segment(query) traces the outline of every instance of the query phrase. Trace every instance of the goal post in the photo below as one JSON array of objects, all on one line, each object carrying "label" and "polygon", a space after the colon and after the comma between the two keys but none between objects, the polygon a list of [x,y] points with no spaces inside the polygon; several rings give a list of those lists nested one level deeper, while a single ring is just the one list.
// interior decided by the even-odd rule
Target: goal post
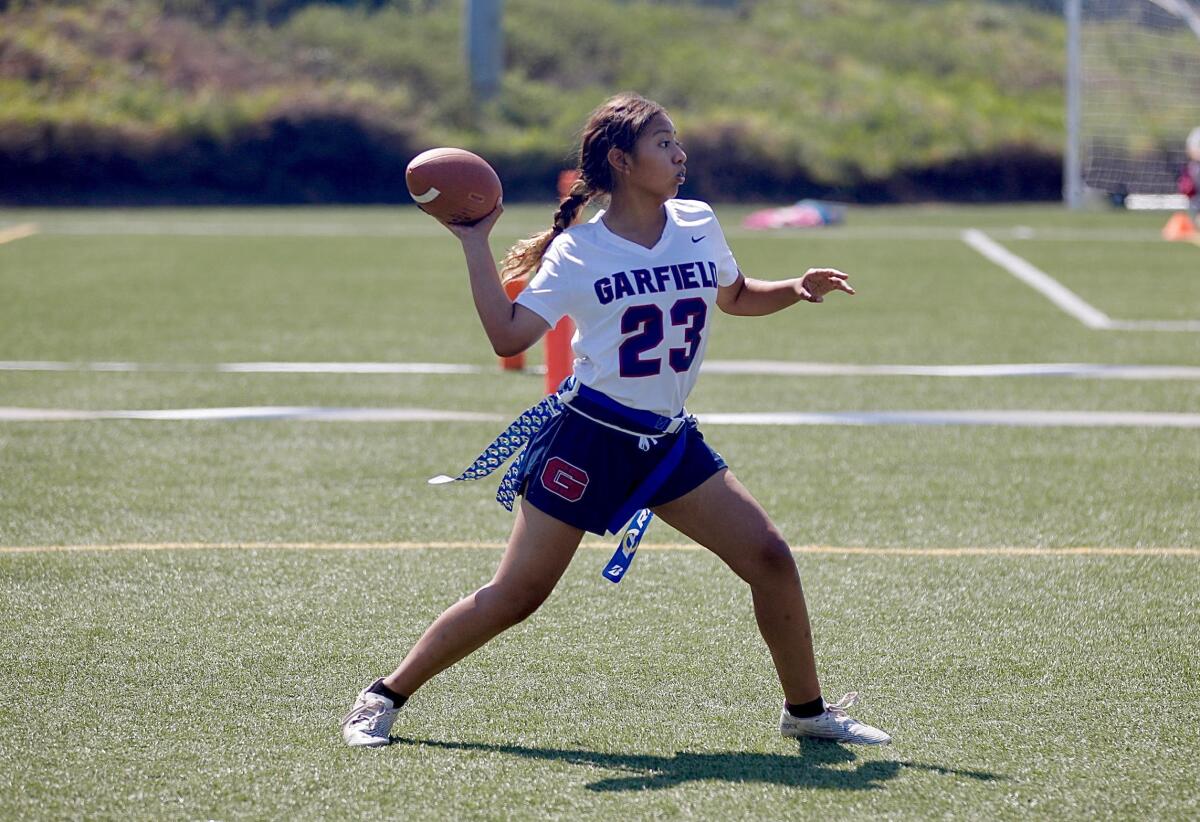
[{"label": "goal post", "polygon": [[1186,160],[1185,144],[1190,132],[1200,124],[1200,3],[1195,0],[1065,0],[1068,29],[1067,58],[1067,119],[1068,140],[1064,157],[1064,199],[1070,207],[1082,206],[1084,186],[1122,198],[1131,195],[1155,195],[1166,198],[1176,194],[1177,177]]}]

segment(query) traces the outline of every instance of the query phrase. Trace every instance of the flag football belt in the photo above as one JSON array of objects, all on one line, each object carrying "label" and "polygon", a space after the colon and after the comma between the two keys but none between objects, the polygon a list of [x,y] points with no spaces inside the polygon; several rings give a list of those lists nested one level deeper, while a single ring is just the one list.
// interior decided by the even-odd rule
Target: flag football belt
[{"label": "flag football belt", "polygon": [[439,475],[427,481],[434,485],[481,479],[491,474],[516,454],[515,459],[502,478],[496,498],[507,510],[512,511],[523,474],[528,451],[525,446],[546,422],[567,410],[593,422],[637,438],[640,450],[647,451],[663,436],[679,433],[671,448],[612,516],[606,527],[612,533],[624,532],[616,551],[602,573],[605,578],[615,583],[623,577],[653,516],[652,512],[645,506],[682,460],[686,448],[688,432],[696,427],[696,419],[684,411],[673,417],[665,417],[651,412],[622,405],[601,392],[587,387],[572,376],[566,379],[559,389],[522,413],[458,476]]}]

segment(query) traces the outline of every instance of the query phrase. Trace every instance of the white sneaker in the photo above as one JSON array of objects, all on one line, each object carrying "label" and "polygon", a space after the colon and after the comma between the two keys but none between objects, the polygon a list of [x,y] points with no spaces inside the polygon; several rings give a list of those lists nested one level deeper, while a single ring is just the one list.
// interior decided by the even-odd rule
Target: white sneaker
[{"label": "white sneaker", "polygon": [[822,714],[811,718],[798,718],[789,714],[785,706],[781,718],[780,729],[782,736],[795,738],[812,737],[857,744],[887,744],[891,742],[891,736],[881,730],[855,720],[847,714],[847,709],[856,703],[858,696],[857,691],[846,695],[836,703],[826,703],[826,709]]},{"label": "white sneaker", "polygon": [[378,747],[390,744],[390,731],[398,713],[391,699],[364,689],[359,693],[352,709],[341,721],[342,736],[347,745],[357,747]]}]

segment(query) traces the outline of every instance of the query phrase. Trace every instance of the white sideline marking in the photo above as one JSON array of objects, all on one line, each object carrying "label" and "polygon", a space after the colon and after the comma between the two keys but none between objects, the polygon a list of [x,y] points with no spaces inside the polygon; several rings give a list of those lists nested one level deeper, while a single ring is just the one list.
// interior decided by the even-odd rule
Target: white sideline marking
[{"label": "white sideline marking", "polygon": [[1111,328],[1112,320],[1105,313],[1090,305],[1064,286],[1022,258],[1017,256],[976,229],[968,229],[961,234],[963,241],[987,259],[1003,268],[1031,287],[1043,294],[1062,310],[1079,320],[1087,327],[1097,329]]},{"label": "white sideline marking", "polygon": [[[183,542],[10,546],[0,546],[0,554],[39,553],[77,553],[129,551],[216,550],[309,550],[322,551],[391,550],[397,551],[416,550],[480,549],[499,550],[507,546],[501,542],[281,542],[271,543],[239,542]],[[951,557],[1038,556],[1056,557],[1067,556],[1123,556],[1200,557],[1200,547],[1065,547],[1061,548],[1021,546],[1013,547],[959,547],[937,548],[842,546],[810,546],[792,546],[793,554]],[[705,550],[694,542],[680,543],[641,543],[639,550],[662,551],[697,551]],[[587,540],[579,546],[584,549],[612,550],[612,543]]]},{"label": "white sideline marking", "polygon": [[[213,220],[203,221],[124,219],[119,221],[66,219],[39,226],[39,233],[63,236],[137,236],[227,237],[384,237],[447,237],[446,230],[431,220],[408,224],[397,222],[371,224],[282,220],[278,222]],[[847,225],[809,229],[750,230],[731,225],[724,230],[727,237],[739,239],[869,241],[938,240],[953,241],[961,238],[961,230],[953,227],[922,225],[863,226]],[[986,229],[991,235],[1042,241],[1106,243],[1153,243],[1162,241],[1156,229],[1035,228],[1027,226],[996,226]],[[511,234],[525,234],[540,228],[540,223],[514,225]],[[547,222],[553,209],[551,204],[546,205]]]},{"label": "white sideline marking", "polygon": [[1091,305],[1053,278],[1024,259],[1014,254],[977,229],[968,229],[962,233],[963,241],[987,259],[1004,269],[1040,293],[1062,310],[1090,328],[1100,330],[1142,330],[1191,332],[1200,331],[1200,321],[1185,320],[1147,321],[1118,321]]},{"label": "white sideline marking", "polygon": [[[817,413],[803,412],[719,412],[698,414],[698,419],[705,425],[804,426],[832,425],[845,426],[920,425],[927,426],[1092,427],[1200,428],[1200,413],[1052,411],[1004,410],[944,410],[940,411],[862,411]],[[0,407],[0,421],[14,422],[114,420],[181,421],[212,421],[285,420],[331,422],[410,422],[431,421],[502,422],[504,417],[491,413],[444,411],[415,408],[252,407],[143,410],[83,410]]]},{"label": "white sideline marking", "polygon": [[367,374],[477,374],[483,371],[482,367],[462,364],[442,363],[402,363],[368,362],[355,363],[341,362],[313,363],[297,362],[251,362],[247,363],[226,363],[215,366],[217,371],[235,373],[344,373]]},{"label": "white sideline marking", "polygon": [[1110,330],[1146,330],[1180,332],[1200,332],[1200,320],[1144,320],[1134,321],[1112,320]]},{"label": "white sideline marking", "polygon": [[918,376],[941,377],[1015,377],[1048,376],[1083,378],[1141,380],[1200,380],[1200,366],[1170,366],[1067,363],[1029,363],[950,365],[867,365],[754,360],[712,360],[702,363],[703,373],[803,376]]},{"label": "white sideline marking", "polygon": [[707,425],[766,425],[789,426],[814,425],[878,426],[887,425],[1046,427],[1128,427],[1151,428],[1200,428],[1200,414],[1149,412],[1034,411],[1022,410],[979,410],[951,411],[885,411],[820,413],[790,412],[714,413],[696,415],[700,422]]},{"label": "white sideline marking", "polygon": [[380,225],[376,226],[314,222],[283,222],[277,223],[253,222],[187,222],[126,220],[119,223],[102,221],[69,221],[44,226],[41,233],[65,236],[170,236],[193,237],[368,237],[422,237],[445,236],[446,230],[435,225],[425,226]]},{"label": "white sideline marking", "polygon": [[501,416],[497,414],[473,412],[443,411],[415,408],[341,408],[319,407],[244,407],[144,410],[73,410],[0,407],[0,421],[71,421],[96,420],[199,421],[289,420],[331,422],[413,422],[436,421],[501,422]]},{"label": "white sideline marking", "polygon": [[83,371],[110,372],[262,373],[361,374],[476,374],[485,371],[481,366],[449,363],[328,362],[253,362],[206,364],[166,364],[123,362],[18,361],[0,361],[0,371],[68,372]]},{"label": "white sideline marking", "polygon": [[[966,377],[1059,377],[1137,380],[1200,380],[1200,366],[1169,366],[1068,363],[1015,363],[948,365],[910,365],[826,363],[759,360],[708,360],[701,365],[704,373],[731,375],[798,376],[913,376],[959,378]],[[477,374],[493,372],[497,369],[475,365],[446,363],[327,362],[255,362],[203,364],[142,364],[130,362],[8,361],[0,361],[0,371],[77,372],[287,373],[300,374]],[[532,372],[539,370],[537,366],[527,369]]]}]

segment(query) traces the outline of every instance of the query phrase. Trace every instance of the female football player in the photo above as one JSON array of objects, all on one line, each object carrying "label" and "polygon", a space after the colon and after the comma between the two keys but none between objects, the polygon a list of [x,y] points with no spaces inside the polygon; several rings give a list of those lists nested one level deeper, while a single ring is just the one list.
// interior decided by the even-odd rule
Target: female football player
[{"label": "female football player", "polygon": [[[464,250],[475,308],[496,354],[507,357],[529,348],[566,314],[575,321],[574,374],[559,393],[561,408],[534,434],[521,458],[517,488],[522,497],[507,546],[493,580],[441,613],[392,673],[366,687],[341,725],[349,746],[385,746],[398,709],[428,680],[533,613],[549,595],[573,557],[585,531],[618,533],[632,510],[646,508],[718,556],[750,586],[756,621],[772,656],[785,699],[780,728],[784,736],[824,738],[867,745],[890,742],[890,736],[847,715],[854,693],[831,705],[822,698],[804,594],[790,547],[764,510],[706,442],[683,408],[703,361],[713,306],[733,315],[767,315],[802,301],[819,303],[832,291],[854,294],[843,272],[818,268],[785,282],[750,279],[741,274],[711,207],[702,202],[674,199],[686,177],[686,156],[668,112],[655,103],[630,92],[613,97],[593,112],[583,132],[578,167],[579,179],[556,211],[552,229],[514,245],[500,265],[506,279],[534,273],[528,286],[513,303],[507,297],[489,247],[489,235],[503,208],[471,227],[451,226]],[[608,206],[587,223],[575,224],[586,204],[604,196]]]}]

